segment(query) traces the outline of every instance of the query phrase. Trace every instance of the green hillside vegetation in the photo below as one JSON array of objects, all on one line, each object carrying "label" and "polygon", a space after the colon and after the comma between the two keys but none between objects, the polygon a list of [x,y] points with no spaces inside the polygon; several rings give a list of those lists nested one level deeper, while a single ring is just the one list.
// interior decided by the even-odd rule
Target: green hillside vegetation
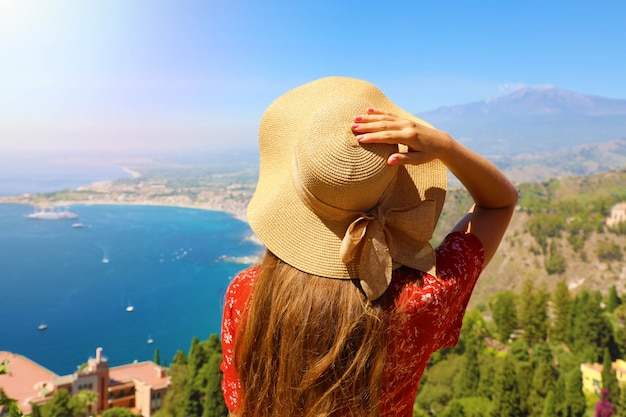
[{"label": "green hillside vegetation", "polygon": [[207,340],[200,342],[197,337],[192,340],[191,347],[188,354],[182,351],[177,352],[170,367],[171,383],[170,389],[166,395],[161,409],[157,412],[156,417],[215,417],[228,415],[221,388],[222,376],[220,368],[222,357],[221,343],[217,335],[213,334]]},{"label": "green hillside vegetation", "polygon": [[[438,351],[431,359],[415,401],[414,416],[469,417],[580,417],[593,415],[593,410],[600,399],[595,394],[582,392],[581,363],[604,363],[602,385],[611,389],[611,403],[620,413],[615,416],[626,416],[626,387],[620,389],[610,367],[611,361],[624,357],[626,345],[626,307],[613,285],[605,297],[598,291],[583,290],[574,296],[563,280],[557,281],[554,292],[548,292],[544,285],[537,285],[531,280],[526,280],[520,293],[505,291],[492,294],[484,305],[468,310],[458,344],[455,348]],[[213,335],[205,343],[194,339],[189,355],[178,352],[170,369],[173,384],[157,417],[227,416],[219,389],[221,381],[219,370],[220,351],[217,336]]]},{"label": "green hillside vegetation", "polygon": [[[570,290],[575,292],[584,289],[605,292],[614,284],[621,294],[626,290],[626,265],[623,260],[626,247],[626,224],[622,223],[613,228],[606,227],[604,222],[615,204],[626,201],[626,169],[587,177],[569,177],[552,179],[540,182],[519,184],[520,196],[518,207],[497,254],[484,271],[476,287],[472,300],[472,305],[486,302],[491,294],[505,290],[519,292],[525,280],[530,279],[537,284],[543,284],[552,291],[559,280],[564,280]],[[469,195],[463,189],[451,189],[448,194],[445,208],[434,237],[435,243],[439,242],[471,203]]]},{"label": "green hillside vegetation", "polygon": [[626,346],[626,308],[613,286],[605,297],[598,291],[581,290],[576,296],[571,293],[564,280],[556,281],[554,292],[548,292],[543,284],[536,285],[533,280],[526,280],[520,293],[502,291],[491,295],[487,303],[467,312],[459,343],[454,349],[439,351],[433,357],[423,379],[415,404],[415,416],[530,416],[582,416],[593,415],[593,410],[599,399],[595,394],[583,394],[580,367],[581,363],[604,363],[602,386],[609,387],[611,402],[621,416],[626,416],[626,387],[619,388],[614,373],[610,372],[610,362],[624,357]]}]

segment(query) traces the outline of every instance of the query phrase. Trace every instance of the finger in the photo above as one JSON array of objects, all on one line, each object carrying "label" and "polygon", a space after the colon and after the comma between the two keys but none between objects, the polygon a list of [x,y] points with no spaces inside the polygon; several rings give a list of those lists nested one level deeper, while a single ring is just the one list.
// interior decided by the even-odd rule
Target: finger
[{"label": "finger", "polygon": [[379,132],[386,131],[397,131],[401,130],[402,126],[398,122],[390,121],[382,120],[384,121],[366,122],[356,122],[351,125],[351,127],[354,132],[361,133]]},{"label": "finger", "polygon": [[389,156],[387,162],[390,165],[409,165],[407,164],[416,165],[423,164],[429,162],[434,159],[432,156],[427,153],[423,152],[410,152],[406,153],[395,153]]},{"label": "finger", "polygon": [[383,109],[371,107],[370,106],[367,110],[367,113],[370,114],[386,115],[394,117],[397,117],[397,115]]},{"label": "finger", "polygon": [[405,119],[395,118],[391,118],[373,119],[369,118],[367,119],[353,122],[351,127],[354,132],[361,133],[387,131],[400,131],[414,127],[414,123]]},{"label": "finger", "polygon": [[373,143],[398,144],[402,143],[402,138],[390,131],[386,130],[385,131],[364,133],[360,133],[355,137],[359,142],[364,144]]},{"label": "finger", "polygon": [[356,122],[370,122],[387,120],[392,121],[401,119],[391,113],[387,112],[374,112],[370,113],[368,108],[368,114],[361,114],[354,116],[353,120]]}]

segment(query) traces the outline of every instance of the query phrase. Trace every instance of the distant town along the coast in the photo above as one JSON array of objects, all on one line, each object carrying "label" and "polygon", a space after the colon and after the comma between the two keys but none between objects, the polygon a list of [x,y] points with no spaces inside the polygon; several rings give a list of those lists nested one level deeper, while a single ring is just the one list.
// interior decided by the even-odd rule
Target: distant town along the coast
[{"label": "distant town along the coast", "polygon": [[28,204],[41,209],[48,209],[76,204],[122,204],[171,206],[193,208],[226,212],[241,220],[246,221],[246,208],[256,186],[257,173],[255,168],[251,167],[238,171],[222,173],[210,172],[198,172],[198,168],[186,167],[174,169],[147,170],[146,175],[133,170],[133,177],[114,181],[102,181],[72,189],[67,189],[49,193],[19,195],[0,197],[0,203],[15,203]]}]

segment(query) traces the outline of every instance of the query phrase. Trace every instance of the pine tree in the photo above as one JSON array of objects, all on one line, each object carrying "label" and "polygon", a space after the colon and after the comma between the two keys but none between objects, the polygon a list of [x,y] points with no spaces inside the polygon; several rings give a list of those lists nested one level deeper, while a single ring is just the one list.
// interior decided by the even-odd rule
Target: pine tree
[{"label": "pine tree", "polygon": [[222,374],[220,367],[222,360],[222,356],[221,351],[213,354],[208,363],[208,376],[205,389],[204,411],[202,417],[226,417],[228,414],[228,410],[225,404],[224,398],[221,385],[222,383]]},{"label": "pine tree", "polygon": [[493,382],[495,374],[495,368],[493,359],[489,357],[480,361],[480,377],[479,384],[477,390],[477,396],[485,397],[491,400],[493,393]]},{"label": "pine tree", "polygon": [[495,295],[493,300],[490,304],[492,315],[498,334],[498,340],[504,343],[508,341],[511,334],[517,329],[518,325],[516,302],[516,294],[510,291],[503,291]]},{"label": "pine tree", "polygon": [[606,309],[609,313],[613,313],[614,310],[621,304],[621,300],[618,295],[617,292],[615,285],[612,285],[609,291],[606,304]]},{"label": "pine tree", "polygon": [[567,417],[566,413],[567,409],[565,403],[566,394],[565,396],[566,386],[566,372],[561,372],[558,377],[555,386],[554,394],[555,410],[554,417]]},{"label": "pine tree", "polygon": [[495,376],[493,396],[493,407],[491,413],[491,417],[518,417],[521,415],[520,404],[520,396],[514,360],[508,354],[503,361]]},{"label": "pine tree", "polygon": [[586,403],[582,388],[582,374],[579,367],[575,367],[572,371],[570,371],[567,377],[565,391],[565,408],[567,417],[583,417],[586,410]]},{"label": "pine tree", "polygon": [[160,365],[160,353],[158,348],[155,348],[154,355],[154,363],[158,365]]},{"label": "pine tree", "polygon": [[613,333],[613,327],[604,315],[601,306],[601,296],[599,292],[590,293],[584,289],[575,299],[569,329],[570,347],[573,351],[586,353],[585,357],[580,358],[583,362],[599,362],[603,357],[604,348],[608,347],[612,355],[616,357],[619,353],[619,349],[616,344]]},{"label": "pine tree", "polygon": [[529,324],[533,312],[530,302],[532,300],[534,293],[534,281],[530,279],[526,279],[523,284],[518,298],[520,303],[518,310],[518,323],[519,327],[524,328]]},{"label": "pine tree", "polygon": [[541,416],[548,394],[555,390],[556,377],[556,373],[551,363],[542,361],[535,370],[533,375],[530,393],[528,400],[528,406],[531,416]]},{"label": "pine tree", "polygon": [[550,391],[547,395],[545,399],[544,406],[542,412],[541,417],[554,417],[557,415],[556,412],[555,403],[554,392]]},{"label": "pine tree", "polygon": [[562,254],[556,245],[555,241],[553,240],[550,245],[548,254],[547,254],[545,262],[545,268],[549,275],[556,274],[561,274],[565,272],[565,260]]},{"label": "pine tree", "polygon": [[545,287],[535,288],[531,280],[527,280],[522,290],[521,300],[520,316],[521,326],[523,330],[523,337],[529,346],[545,341],[547,339],[548,319],[548,313],[547,304],[550,296]]},{"label": "pine tree", "polygon": [[533,322],[537,332],[537,336],[536,343],[541,343],[547,340],[550,323],[548,311],[548,307],[551,295],[547,290],[546,284],[544,282],[538,289],[535,294],[535,312],[533,316]]},{"label": "pine tree", "polygon": [[567,285],[564,280],[559,280],[557,284],[552,296],[552,307],[553,315],[552,326],[550,330],[550,337],[553,342],[567,342],[568,318],[569,320],[572,301],[571,296]]},{"label": "pine tree", "polygon": [[463,319],[461,334],[461,339],[463,339],[465,335],[471,336],[478,340],[484,340],[485,338],[490,336],[491,332],[489,326],[486,321],[483,313],[478,309],[472,309],[467,311]]},{"label": "pine tree", "polygon": [[526,342],[526,341],[520,338],[516,338],[513,342],[509,344],[510,354],[518,361],[523,361],[528,362],[530,359],[529,351],[529,347]]},{"label": "pine tree", "polygon": [[603,358],[603,366],[601,374],[602,380],[602,384],[603,390],[607,390],[606,399],[612,404],[616,404],[619,399],[619,386],[617,378],[615,373],[612,369],[612,359],[608,348],[605,348]]},{"label": "pine tree", "polygon": [[533,378],[533,367],[529,361],[516,362],[516,370],[518,386],[520,398],[519,404],[520,416],[526,416],[530,415],[529,402],[529,398],[531,390],[531,382]]},{"label": "pine tree", "polygon": [[203,395],[203,383],[204,375],[201,371],[203,367],[208,361],[210,357],[210,353],[206,342],[199,342],[198,338],[194,336],[189,354],[188,367],[189,379],[185,387],[183,397],[183,408],[185,416],[201,416],[203,413],[203,407],[202,403]]},{"label": "pine tree", "polygon": [[480,342],[473,337],[473,335],[468,335],[465,337],[466,349],[463,356],[464,364],[459,374],[455,384],[456,386],[456,392],[455,397],[458,398],[477,396],[477,391],[480,379],[480,368],[478,355]]},{"label": "pine tree", "polygon": [[532,355],[531,360],[533,364],[533,368],[535,369],[542,363],[552,363],[554,359],[554,356],[550,347],[545,341],[534,346]]},{"label": "pine tree", "polygon": [[189,378],[187,364],[187,358],[185,352],[178,350],[175,356],[172,364],[169,369],[169,374],[171,379],[170,383],[170,387],[164,398],[161,410],[159,410],[159,417],[186,417],[183,413],[184,390]]},{"label": "pine tree", "polygon": [[206,352],[200,346],[199,348],[200,343],[199,339],[196,335],[192,340],[191,346],[189,350],[188,359],[188,364],[190,372],[190,376],[193,378],[202,365],[203,361],[207,358],[205,356]]},{"label": "pine tree", "polygon": [[212,334],[209,339],[199,343],[195,337],[190,350],[188,365],[189,378],[185,387],[183,397],[183,408],[185,415],[206,417],[227,415],[227,410],[225,406],[221,389],[222,374],[220,368],[222,354],[220,341],[216,334]]}]

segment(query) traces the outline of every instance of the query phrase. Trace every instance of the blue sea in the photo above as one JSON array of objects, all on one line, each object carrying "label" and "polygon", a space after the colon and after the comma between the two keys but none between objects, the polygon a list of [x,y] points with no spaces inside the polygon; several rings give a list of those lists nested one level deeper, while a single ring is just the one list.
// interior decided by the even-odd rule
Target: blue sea
[{"label": "blue sea", "polygon": [[[25,217],[33,208],[26,205],[0,204],[0,350],[21,354],[60,375],[71,374],[101,347],[111,366],[153,359],[157,347],[162,361],[171,362],[177,350],[188,352],[193,336],[204,340],[212,333],[219,334],[224,292],[232,277],[248,265],[225,260],[221,257],[238,257],[255,255],[262,249],[249,240],[251,232],[247,224],[224,213],[172,207],[117,205],[75,205],[68,208],[79,215],[82,228],[73,227],[74,220],[33,220]],[[48,326],[44,331],[37,328],[42,324]]]},{"label": "blue sea", "polygon": [[0,196],[7,196],[28,193],[40,193],[57,191],[67,188],[74,188],[86,185],[99,181],[112,180],[132,176],[124,171],[122,167],[109,165],[95,165],[91,163],[71,163],[59,156],[53,157],[35,154],[29,155],[16,153],[10,154],[2,153],[0,157]]}]

